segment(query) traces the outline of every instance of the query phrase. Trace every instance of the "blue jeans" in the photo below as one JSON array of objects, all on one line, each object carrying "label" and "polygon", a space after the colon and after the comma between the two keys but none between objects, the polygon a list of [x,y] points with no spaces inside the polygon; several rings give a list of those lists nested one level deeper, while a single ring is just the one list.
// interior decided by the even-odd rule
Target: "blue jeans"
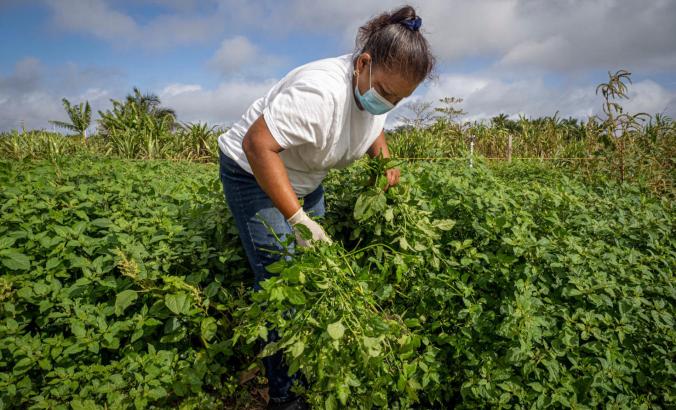
[{"label": "blue jeans", "polygon": [[[289,235],[293,235],[292,228],[281,213],[274,205],[271,200],[258,184],[254,176],[243,169],[233,160],[219,150],[220,164],[220,176],[227,204],[234,218],[243,247],[254,275],[254,291],[261,290],[259,282],[273,275],[264,269],[266,265],[279,260],[282,249],[277,239],[268,229],[269,226],[282,241]],[[263,358],[269,385],[269,393],[271,401],[280,401],[290,399],[293,394],[289,390],[294,380],[304,384],[301,374],[297,372],[290,377],[287,375],[288,367],[283,361],[281,350],[273,355]],[[323,217],[325,212],[323,187],[320,185],[317,189],[304,197],[303,209],[310,216]],[[279,336],[275,329],[270,329],[268,333],[268,342],[278,340]],[[293,251],[293,241],[288,250]]]}]

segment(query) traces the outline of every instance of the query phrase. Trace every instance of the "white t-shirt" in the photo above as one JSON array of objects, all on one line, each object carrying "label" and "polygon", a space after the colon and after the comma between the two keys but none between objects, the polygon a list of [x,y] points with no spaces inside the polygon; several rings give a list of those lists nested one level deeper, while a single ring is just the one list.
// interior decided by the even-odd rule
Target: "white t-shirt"
[{"label": "white t-shirt", "polygon": [[344,168],[363,156],[383,130],[387,114],[374,115],[365,110],[360,110],[355,101],[352,80],[353,66],[351,53],[342,56],[314,61],[296,68],[290,72],[270,89],[266,95],[253,102],[240,119],[229,130],[218,137],[218,144],[223,153],[234,160],[247,172],[253,173],[242,148],[242,141],[251,124],[262,114],[273,137],[284,150],[279,154],[285,164],[292,187],[298,196],[305,196],[317,188],[331,168]]}]

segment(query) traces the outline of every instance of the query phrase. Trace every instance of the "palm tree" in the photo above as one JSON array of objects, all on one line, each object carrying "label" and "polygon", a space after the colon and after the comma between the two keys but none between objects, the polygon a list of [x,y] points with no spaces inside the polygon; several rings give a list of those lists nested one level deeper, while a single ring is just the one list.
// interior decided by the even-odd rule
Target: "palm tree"
[{"label": "palm tree", "polygon": [[66,98],[62,98],[62,102],[67,113],[70,119],[71,123],[54,120],[49,122],[59,127],[77,132],[82,138],[82,142],[86,144],[87,132],[87,128],[89,127],[91,120],[91,107],[87,100],[85,103],[81,103],[77,106],[71,106],[71,103]]},{"label": "palm tree", "polygon": [[111,100],[113,106],[111,110],[103,111],[99,110],[99,133],[104,139],[108,139],[112,132],[124,130],[133,130],[137,132],[159,127],[169,131],[174,131],[177,127],[176,114],[174,110],[160,106],[160,100],[158,96],[150,93],[146,94],[142,94],[138,87],[133,87],[133,94],[128,94],[123,101]]},{"label": "palm tree", "polygon": [[172,109],[160,106],[161,102],[158,96],[150,93],[144,94],[135,86],[133,89],[134,95],[128,94],[126,98],[127,103],[139,107],[141,112],[147,112],[159,120],[160,120],[171,115],[172,129],[175,127],[176,112]]}]

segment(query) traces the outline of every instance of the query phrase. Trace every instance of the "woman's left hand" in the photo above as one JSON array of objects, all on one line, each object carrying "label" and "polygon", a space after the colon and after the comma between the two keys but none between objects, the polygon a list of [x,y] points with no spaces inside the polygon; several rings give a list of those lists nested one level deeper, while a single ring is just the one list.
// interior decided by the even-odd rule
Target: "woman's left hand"
[{"label": "woman's left hand", "polygon": [[385,187],[385,191],[390,187],[394,186],[398,184],[400,179],[400,170],[397,168],[392,168],[385,171],[385,177],[386,175],[388,181],[388,185]]}]

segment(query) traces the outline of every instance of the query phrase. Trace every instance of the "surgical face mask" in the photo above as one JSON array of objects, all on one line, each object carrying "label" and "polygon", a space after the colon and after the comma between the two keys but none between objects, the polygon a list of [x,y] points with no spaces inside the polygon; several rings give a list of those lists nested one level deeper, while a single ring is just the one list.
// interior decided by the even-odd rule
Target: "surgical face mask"
[{"label": "surgical face mask", "polygon": [[369,62],[369,88],[363,95],[359,93],[358,85],[355,85],[355,94],[364,109],[372,114],[377,115],[383,114],[394,108],[393,104],[379,94],[375,89],[371,87],[371,62]]}]

